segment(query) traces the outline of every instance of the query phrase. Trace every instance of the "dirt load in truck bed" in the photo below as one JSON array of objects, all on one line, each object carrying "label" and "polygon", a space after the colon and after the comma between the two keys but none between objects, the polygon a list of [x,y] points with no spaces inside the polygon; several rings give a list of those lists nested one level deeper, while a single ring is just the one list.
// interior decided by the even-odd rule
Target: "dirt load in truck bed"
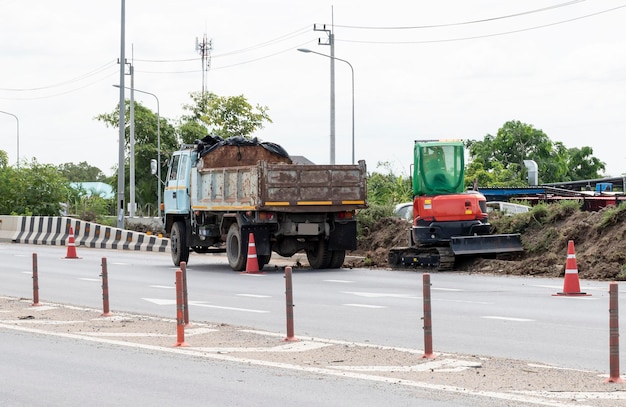
[{"label": "dirt load in truck bed", "polygon": [[[533,219],[532,214],[528,214],[528,223],[521,235],[525,251],[518,260],[473,259],[457,262],[455,271],[486,273],[501,275],[525,275],[547,277],[564,277],[568,240],[574,240],[578,272],[581,279],[620,281],[626,281],[626,211],[618,211],[613,208],[606,208],[597,212],[586,212],[576,211],[563,217],[557,217],[547,224],[542,224]],[[350,253],[358,258],[347,261],[344,267],[367,267],[388,268],[387,261],[388,250],[393,247],[408,245],[408,235],[411,224],[405,220],[397,218],[383,218],[363,233],[359,240],[358,249]]]}]

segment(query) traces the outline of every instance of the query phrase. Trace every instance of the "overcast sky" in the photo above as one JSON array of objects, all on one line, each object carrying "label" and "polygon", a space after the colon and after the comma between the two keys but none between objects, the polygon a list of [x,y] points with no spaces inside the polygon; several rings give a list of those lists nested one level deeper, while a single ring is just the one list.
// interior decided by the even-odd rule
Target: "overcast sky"
[{"label": "overcast sky", "polygon": [[[263,0],[196,1],[126,0],[126,59],[135,63],[135,87],[158,96],[160,116],[177,121],[183,112],[182,105],[190,102],[189,93],[202,90],[203,77],[200,53],[196,49],[196,38],[212,40],[210,70],[205,73],[206,89],[225,96],[243,95],[253,104],[267,105],[273,122],[256,134],[262,139],[280,144],[292,155],[303,155],[318,164],[330,163],[330,58],[296,51],[300,47],[329,55],[326,32],[313,31],[314,24],[334,26],[336,57],[348,61],[354,68],[356,160],[365,159],[370,172],[379,171],[378,162],[388,162],[396,174],[409,174],[414,139],[453,138],[481,140],[488,134],[494,135],[507,120],[519,120],[545,132],[551,140],[563,142],[567,148],[591,146],[596,156],[607,164],[607,176],[626,173],[626,23],[626,0],[569,1],[565,0],[391,0],[380,2],[357,0]],[[19,158],[53,164],[86,161],[110,175],[118,160],[118,132],[93,119],[97,114],[113,112],[119,101],[119,73],[121,0],[0,0],[0,109],[19,117]],[[351,71],[347,63],[336,60],[336,164],[348,164],[352,160]],[[17,120],[0,112],[0,148],[8,153],[11,165],[17,161]],[[156,112],[158,102],[152,96],[136,93],[136,100]]]}]

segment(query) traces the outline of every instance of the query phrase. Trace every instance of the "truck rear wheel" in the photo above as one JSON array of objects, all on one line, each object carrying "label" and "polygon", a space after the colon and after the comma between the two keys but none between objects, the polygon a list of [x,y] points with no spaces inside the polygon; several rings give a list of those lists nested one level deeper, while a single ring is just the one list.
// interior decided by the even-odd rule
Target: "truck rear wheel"
[{"label": "truck rear wheel", "polygon": [[171,232],[170,240],[171,244],[171,254],[173,262],[175,266],[180,266],[180,262],[188,262],[189,256],[189,248],[186,241],[186,227],[184,221],[178,221],[173,224]]},{"label": "truck rear wheel", "polygon": [[336,251],[332,251],[332,252],[329,263],[328,268],[340,268],[342,267],[345,260],[346,252],[345,250],[334,250]]},{"label": "truck rear wheel", "polygon": [[322,238],[319,242],[312,246],[312,248],[307,248],[306,251],[308,261],[311,267],[315,269],[323,269],[328,268],[331,260],[331,256],[332,252],[328,250],[328,245],[327,241]]},{"label": "truck rear wheel", "polygon": [[230,227],[228,231],[226,243],[226,251],[229,264],[234,271],[244,271],[245,269],[247,258],[247,248],[242,244],[241,233],[238,224],[234,223]]}]

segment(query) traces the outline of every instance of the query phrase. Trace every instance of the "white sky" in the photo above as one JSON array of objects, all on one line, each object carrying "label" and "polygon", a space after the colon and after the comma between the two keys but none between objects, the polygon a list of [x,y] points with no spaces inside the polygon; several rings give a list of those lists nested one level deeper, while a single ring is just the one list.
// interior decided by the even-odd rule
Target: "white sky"
[{"label": "white sky", "polygon": [[[396,174],[409,174],[414,139],[453,138],[481,140],[487,134],[494,134],[508,120],[519,120],[544,131],[552,141],[561,141],[568,147],[592,146],[595,155],[607,164],[607,175],[625,174],[626,94],[626,0],[577,1],[559,0],[390,0],[383,2],[367,0],[263,0],[196,1],[126,0],[126,59],[134,58],[136,88],[158,96],[161,116],[178,120],[190,93],[202,89],[201,59],[194,42],[206,34],[213,44],[211,69],[206,74],[207,90],[226,96],[243,94],[252,104],[267,105],[273,122],[256,134],[263,140],[279,143],[292,155],[303,155],[319,164],[330,163],[330,58],[297,52],[301,47],[328,54],[325,32],[313,32],[313,24],[335,24],[335,56],[351,62],[355,75],[355,121],[356,159],[366,159],[369,171],[384,171],[376,163],[388,161]],[[0,0],[0,110],[19,116],[20,158],[54,164],[87,161],[109,175],[118,161],[118,132],[93,119],[97,114],[113,112],[119,101],[119,73],[121,0]],[[348,64],[336,60],[336,164],[351,163],[351,76]],[[0,113],[0,149],[7,151],[11,164],[17,161],[17,120]],[[136,92],[136,100],[156,112],[156,99]],[[441,27],[406,29],[359,29],[350,27],[410,27],[435,25]],[[490,20],[472,24],[451,25],[478,20]],[[525,13],[559,5],[564,6],[531,13]]]}]

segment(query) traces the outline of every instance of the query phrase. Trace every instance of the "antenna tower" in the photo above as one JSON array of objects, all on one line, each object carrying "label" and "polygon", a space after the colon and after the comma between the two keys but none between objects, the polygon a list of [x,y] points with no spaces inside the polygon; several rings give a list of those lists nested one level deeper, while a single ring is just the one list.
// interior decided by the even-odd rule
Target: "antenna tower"
[{"label": "antenna tower", "polygon": [[212,40],[208,40],[206,34],[204,34],[201,42],[196,36],[196,50],[200,53],[201,57],[202,67],[202,94],[206,93],[206,77],[205,73],[209,71],[211,62]]}]

